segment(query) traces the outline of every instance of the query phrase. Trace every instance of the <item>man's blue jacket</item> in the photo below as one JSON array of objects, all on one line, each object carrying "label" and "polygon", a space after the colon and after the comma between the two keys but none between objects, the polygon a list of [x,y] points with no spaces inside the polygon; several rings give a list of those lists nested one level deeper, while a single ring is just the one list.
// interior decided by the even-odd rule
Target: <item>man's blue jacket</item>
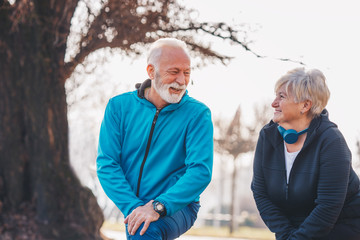
[{"label": "man's blue jacket", "polygon": [[166,207],[167,215],[171,215],[192,202],[199,200],[199,196],[210,182],[212,173],[213,153],[213,128],[210,110],[202,103],[188,96],[187,91],[179,103],[169,105],[159,110],[150,102],[144,98],[144,88],[150,84],[149,80],[143,83],[139,90],[122,94],[110,99],[106,109],[100,131],[97,162],[97,174],[104,191],[126,217],[134,209],[139,206],[144,205],[151,200],[161,201]]}]

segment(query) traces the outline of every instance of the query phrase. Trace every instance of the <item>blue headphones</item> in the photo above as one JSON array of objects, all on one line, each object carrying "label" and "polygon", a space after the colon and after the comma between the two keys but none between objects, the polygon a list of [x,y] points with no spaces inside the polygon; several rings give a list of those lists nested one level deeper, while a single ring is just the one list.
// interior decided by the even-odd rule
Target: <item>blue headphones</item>
[{"label": "blue headphones", "polygon": [[305,129],[299,132],[296,132],[296,130],[292,129],[285,130],[284,128],[279,125],[278,128],[279,131],[281,135],[286,143],[291,144],[295,143],[298,139],[299,136],[304,133],[307,132],[308,128]]}]

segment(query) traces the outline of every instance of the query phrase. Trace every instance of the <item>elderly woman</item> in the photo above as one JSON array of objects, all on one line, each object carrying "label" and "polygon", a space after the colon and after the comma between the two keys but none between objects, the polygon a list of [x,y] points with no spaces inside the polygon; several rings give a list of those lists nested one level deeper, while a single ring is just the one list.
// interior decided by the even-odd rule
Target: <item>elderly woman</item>
[{"label": "elderly woman", "polygon": [[334,123],[329,120],[328,113],[325,108],[330,95],[323,73],[316,69],[305,72],[304,69],[296,69],[289,72],[277,81],[275,88],[276,96],[272,104],[274,111],[273,119],[261,130],[256,149],[254,161],[253,178],[251,186],[257,207],[263,220],[270,230],[275,233],[277,239],[360,240],[360,200],[359,179],[351,166],[351,153],[342,134]]}]

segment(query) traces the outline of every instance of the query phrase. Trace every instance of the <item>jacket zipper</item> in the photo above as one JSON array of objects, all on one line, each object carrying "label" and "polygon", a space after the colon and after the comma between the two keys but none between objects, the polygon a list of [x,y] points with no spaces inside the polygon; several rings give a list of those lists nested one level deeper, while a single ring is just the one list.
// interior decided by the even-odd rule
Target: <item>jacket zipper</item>
[{"label": "jacket zipper", "polygon": [[285,184],[286,182],[285,190],[286,200],[288,200],[289,194],[289,184],[291,176],[291,171],[290,169],[289,180],[287,180],[287,174],[285,169]]},{"label": "jacket zipper", "polygon": [[139,197],[139,193],[140,189],[141,180],[143,172],[143,170],[145,163],[146,162],[150,147],[151,143],[152,137],[154,130],[157,119],[161,110],[162,109],[157,109],[155,115],[153,119],[151,128],[149,136],[145,153],[140,169],[138,181],[137,187],[137,191],[136,196]]}]

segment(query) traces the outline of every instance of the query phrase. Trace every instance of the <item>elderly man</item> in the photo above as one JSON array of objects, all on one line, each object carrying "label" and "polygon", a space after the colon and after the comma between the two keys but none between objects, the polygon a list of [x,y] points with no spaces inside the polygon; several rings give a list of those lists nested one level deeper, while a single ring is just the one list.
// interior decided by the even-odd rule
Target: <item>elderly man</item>
[{"label": "elderly man", "polygon": [[185,43],[179,40],[171,38],[162,38],[153,43],[150,49],[147,61],[147,71],[149,78],[141,84],[137,84],[137,90],[119,95],[111,99],[106,108],[100,131],[97,162],[97,171],[100,182],[105,192],[121,211],[124,215],[127,232],[127,238],[132,240],[143,239],[150,240],[173,239],[177,238],[191,227],[196,219],[199,208],[199,196],[211,181],[213,156],[213,129],[210,110],[202,103],[190,97],[187,92],[186,88],[189,82],[191,69],[191,62]]}]

